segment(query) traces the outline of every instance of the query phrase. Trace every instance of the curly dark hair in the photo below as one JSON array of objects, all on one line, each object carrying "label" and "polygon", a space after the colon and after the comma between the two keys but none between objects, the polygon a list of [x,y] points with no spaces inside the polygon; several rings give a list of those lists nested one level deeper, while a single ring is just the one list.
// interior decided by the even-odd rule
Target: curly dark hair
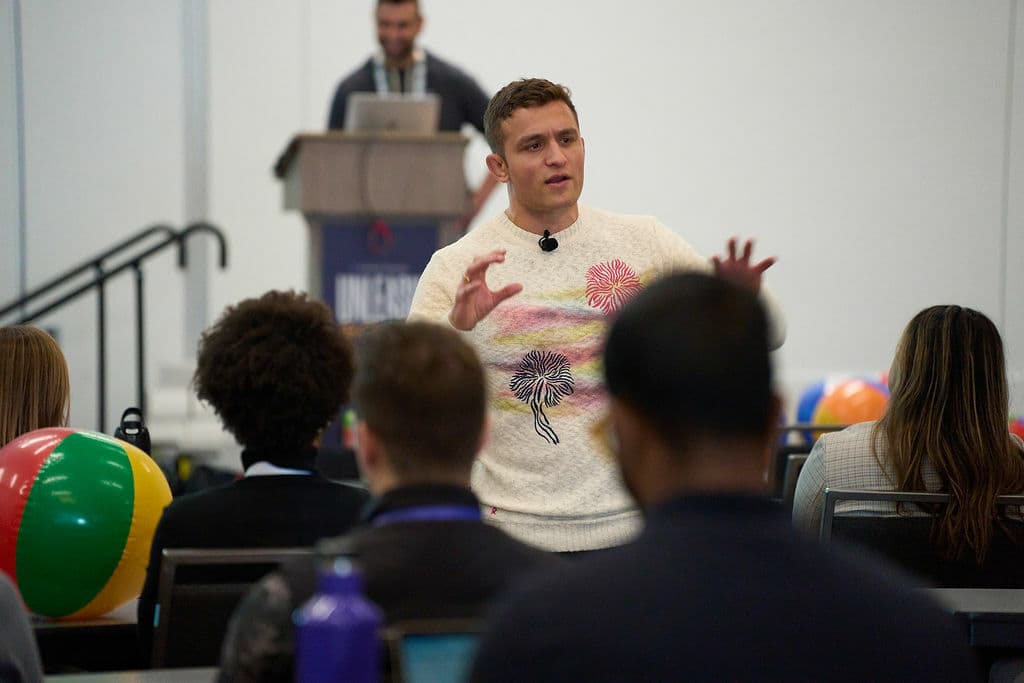
[{"label": "curly dark hair", "polygon": [[347,399],[353,373],[352,347],[325,304],[308,300],[305,293],[271,291],[256,299],[248,299],[227,308],[219,320],[202,335],[193,383],[198,396],[212,406],[226,427],[243,447],[288,451],[310,445]]}]

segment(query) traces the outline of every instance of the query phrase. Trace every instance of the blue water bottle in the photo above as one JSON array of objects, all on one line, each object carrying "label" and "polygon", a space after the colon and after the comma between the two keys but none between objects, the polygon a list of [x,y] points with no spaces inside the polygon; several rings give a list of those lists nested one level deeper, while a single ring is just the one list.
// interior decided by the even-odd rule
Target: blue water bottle
[{"label": "blue water bottle", "polygon": [[347,559],[337,559],[319,573],[317,593],[293,614],[296,631],[296,681],[303,683],[317,683],[339,681],[354,683],[377,683],[381,668],[381,646],[379,635],[382,618],[379,608],[364,596],[362,578]]}]

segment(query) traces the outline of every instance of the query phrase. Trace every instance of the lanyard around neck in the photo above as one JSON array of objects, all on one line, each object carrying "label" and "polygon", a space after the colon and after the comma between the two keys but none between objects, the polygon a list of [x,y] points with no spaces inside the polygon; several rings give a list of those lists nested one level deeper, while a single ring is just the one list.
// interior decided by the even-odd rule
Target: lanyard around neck
[{"label": "lanyard around neck", "polygon": [[[415,95],[421,95],[426,93],[426,83],[427,79],[425,55],[417,51],[413,64],[409,70],[408,80],[410,84],[408,92]],[[384,57],[382,51],[374,57],[373,67],[375,87],[377,94],[385,94],[391,91],[388,84],[387,71]]]},{"label": "lanyard around neck", "polygon": [[467,505],[423,505],[389,511],[378,514],[371,521],[372,526],[377,527],[396,522],[453,521],[480,521],[481,515],[479,507]]}]

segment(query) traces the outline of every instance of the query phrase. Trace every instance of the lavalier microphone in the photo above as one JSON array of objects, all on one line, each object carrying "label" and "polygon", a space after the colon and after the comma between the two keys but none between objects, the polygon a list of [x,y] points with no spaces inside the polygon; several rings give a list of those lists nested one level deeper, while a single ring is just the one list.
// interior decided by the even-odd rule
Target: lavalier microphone
[{"label": "lavalier microphone", "polygon": [[550,230],[544,230],[543,236],[539,238],[538,243],[542,251],[547,252],[554,251],[558,246],[558,240],[550,236]]}]

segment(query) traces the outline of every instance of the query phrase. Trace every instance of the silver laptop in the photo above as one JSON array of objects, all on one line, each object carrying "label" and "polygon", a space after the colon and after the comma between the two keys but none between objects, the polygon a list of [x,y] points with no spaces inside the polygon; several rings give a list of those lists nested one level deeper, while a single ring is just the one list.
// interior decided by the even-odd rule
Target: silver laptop
[{"label": "silver laptop", "polygon": [[440,112],[440,97],[435,93],[416,94],[404,94],[394,93],[384,94],[356,92],[348,95],[344,125],[345,132],[397,132],[431,134],[438,131]]}]

